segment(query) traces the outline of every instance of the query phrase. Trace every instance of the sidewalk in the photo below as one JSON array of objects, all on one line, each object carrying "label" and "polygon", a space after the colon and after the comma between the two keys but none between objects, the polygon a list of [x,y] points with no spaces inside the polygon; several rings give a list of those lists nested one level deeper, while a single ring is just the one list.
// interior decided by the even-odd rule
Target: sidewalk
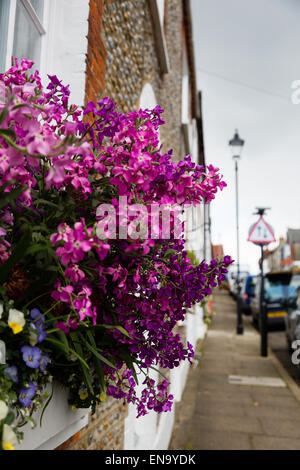
[{"label": "sidewalk", "polygon": [[[249,450],[254,449],[273,450],[300,450],[300,389],[286,372],[270,350],[267,358],[260,357],[260,336],[252,326],[249,317],[243,316],[244,324],[244,335],[236,335],[236,305],[226,291],[218,291],[214,296],[214,316],[206,337],[196,352],[197,363],[190,368],[182,401],[176,405],[176,415],[170,449],[187,450]],[[229,375],[236,375],[250,377],[269,377],[268,385],[243,385],[228,382]]]}]

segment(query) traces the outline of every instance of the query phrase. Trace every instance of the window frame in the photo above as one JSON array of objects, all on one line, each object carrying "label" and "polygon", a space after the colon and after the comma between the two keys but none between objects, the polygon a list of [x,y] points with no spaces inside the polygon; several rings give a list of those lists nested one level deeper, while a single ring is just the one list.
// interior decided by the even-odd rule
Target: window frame
[{"label": "window frame", "polygon": [[44,5],[42,19],[39,18],[29,0],[10,0],[9,15],[9,19],[7,31],[6,49],[5,62],[5,70],[11,67],[11,59],[13,50],[15,27],[17,1],[21,2],[28,14],[33,24],[36,28],[41,38],[41,50],[39,60],[41,63],[41,58],[44,52],[46,39],[47,35],[47,28],[49,13],[49,0],[44,0]]}]

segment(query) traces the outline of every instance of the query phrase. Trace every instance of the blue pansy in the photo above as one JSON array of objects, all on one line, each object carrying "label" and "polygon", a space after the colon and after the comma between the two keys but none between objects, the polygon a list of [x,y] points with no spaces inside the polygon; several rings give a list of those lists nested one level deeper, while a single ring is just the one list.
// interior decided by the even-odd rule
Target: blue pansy
[{"label": "blue pansy", "polygon": [[30,313],[31,319],[34,320],[35,325],[40,325],[45,321],[45,317],[41,314],[40,310],[36,308],[35,308],[30,311]]},{"label": "blue pansy", "polygon": [[4,369],[4,373],[12,380],[16,383],[18,382],[18,378],[17,367],[15,366],[11,366]]},{"label": "blue pansy", "polygon": [[31,318],[33,321],[33,323],[31,323],[32,328],[35,330],[33,334],[37,336],[35,342],[40,342],[44,340],[46,338],[47,334],[45,330],[45,324],[44,326],[45,318],[37,308],[35,308],[31,310],[30,314]]},{"label": "blue pansy", "polygon": [[34,382],[30,382],[27,387],[23,387],[19,392],[19,396],[18,398],[21,404],[26,407],[30,406],[32,402],[32,399],[35,395],[38,387],[36,383]]},{"label": "blue pansy", "polygon": [[41,352],[39,348],[26,345],[21,348],[22,356],[23,354],[23,359],[28,367],[35,369],[39,367],[41,358]]}]

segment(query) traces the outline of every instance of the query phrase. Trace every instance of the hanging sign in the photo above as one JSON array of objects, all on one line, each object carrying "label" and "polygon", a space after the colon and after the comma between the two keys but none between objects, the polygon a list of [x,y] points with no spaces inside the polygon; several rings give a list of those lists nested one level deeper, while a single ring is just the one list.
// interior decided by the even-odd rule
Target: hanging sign
[{"label": "hanging sign", "polygon": [[266,245],[272,242],[276,241],[274,234],[273,228],[266,222],[262,216],[261,215],[257,222],[252,225],[251,226],[249,230],[248,241],[258,245]]}]

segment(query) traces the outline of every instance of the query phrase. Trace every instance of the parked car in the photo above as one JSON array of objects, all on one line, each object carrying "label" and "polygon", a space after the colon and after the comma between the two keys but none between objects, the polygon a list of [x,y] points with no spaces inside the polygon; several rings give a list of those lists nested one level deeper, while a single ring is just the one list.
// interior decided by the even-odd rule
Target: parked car
[{"label": "parked car", "polygon": [[[237,295],[237,272],[235,271],[230,271],[228,281],[229,279],[229,291],[231,296],[235,299],[236,299]],[[240,283],[249,276],[250,273],[247,271],[242,270],[239,274],[240,282]]]},{"label": "parked car", "polygon": [[[264,297],[267,313],[267,324],[268,328],[280,329],[285,328],[285,318],[289,309],[294,305],[297,291],[300,286],[300,273],[289,271],[268,272],[264,277]],[[251,304],[251,311],[253,323],[259,327],[260,321],[260,304],[261,282],[261,276],[258,276],[254,294]]]},{"label": "parked car", "polygon": [[296,294],[293,300],[291,300],[291,304],[287,310],[287,314],[285,317],[285,329],[288,347],[289,351],[293,351],[291,346],[295,340],[300,340],[300,288],[296,287],[297,289]]},{"label": "parked car", "polygon": [[241,298],[242,310],[246,315],[250,315],[251,313],[251,303],[254,296],[255,288],[258,276],[256,275],[250,275],[242,279],[241,286]]}]

